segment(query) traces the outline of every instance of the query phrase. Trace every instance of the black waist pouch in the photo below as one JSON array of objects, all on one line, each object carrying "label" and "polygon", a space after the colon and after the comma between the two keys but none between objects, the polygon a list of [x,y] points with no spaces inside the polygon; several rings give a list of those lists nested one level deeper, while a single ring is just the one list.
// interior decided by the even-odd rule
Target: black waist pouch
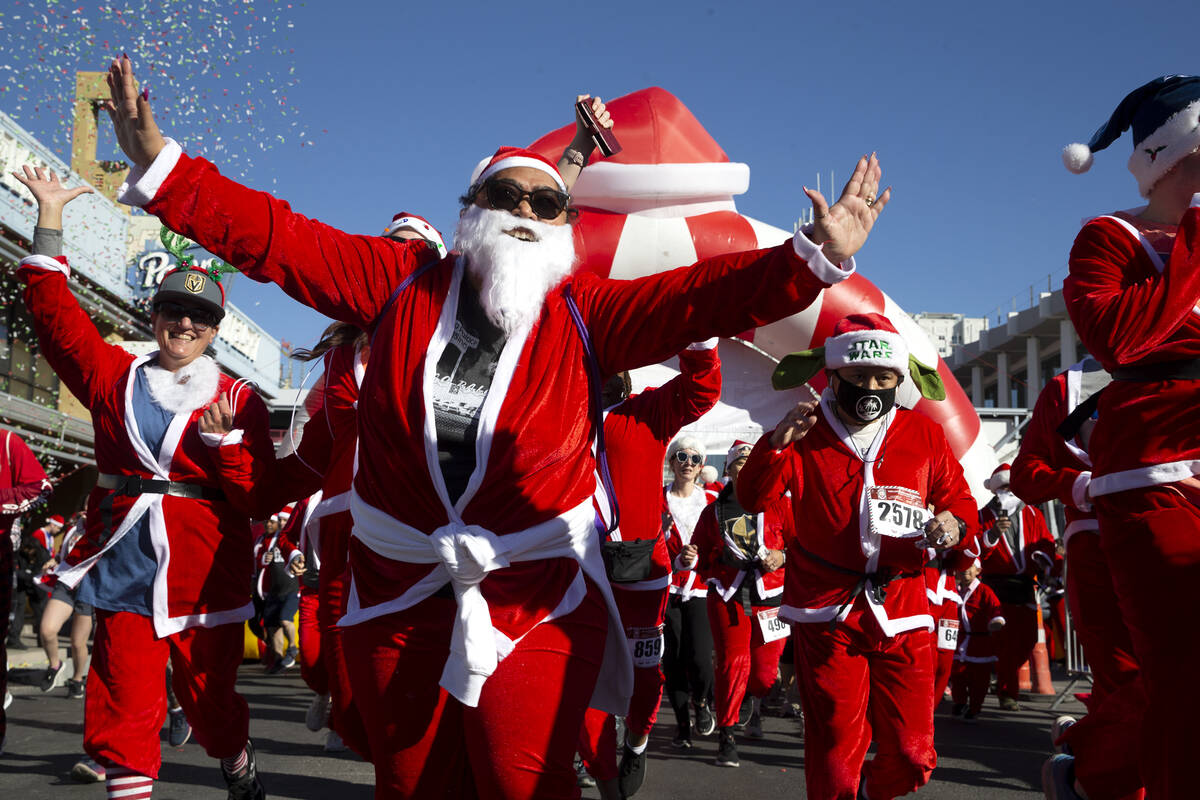
[{"label": "black waist pouch", "polygon": [[1027,605],[1034,602],[1035,597],[1033,577],[1024,575],[984,575],[981,579],[984,584],[992,588],[1000,602],[1012,605]]},{"label": "black waist pouch", "polygon": [[632,583],[648,579],[652,569],[652,556],[656,541],[655,539],[614,542],[610,541],[602,543],[602,555],[609,580],[614,583]]}]

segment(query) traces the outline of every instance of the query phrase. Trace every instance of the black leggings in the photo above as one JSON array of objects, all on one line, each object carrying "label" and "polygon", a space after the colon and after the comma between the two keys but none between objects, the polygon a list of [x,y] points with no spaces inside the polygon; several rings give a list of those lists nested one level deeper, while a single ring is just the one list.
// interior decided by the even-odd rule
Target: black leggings
[{"label": "black leggings", "polygon": [[683,601],[678,595],[671,595],[665,615],[665,635],[666,643],[663,665],[666,692],[675,713],[680,732],[690,729],[689,701],[710,705],[713,686],[713,641],[708,619],[706,598],[702,596]]}]

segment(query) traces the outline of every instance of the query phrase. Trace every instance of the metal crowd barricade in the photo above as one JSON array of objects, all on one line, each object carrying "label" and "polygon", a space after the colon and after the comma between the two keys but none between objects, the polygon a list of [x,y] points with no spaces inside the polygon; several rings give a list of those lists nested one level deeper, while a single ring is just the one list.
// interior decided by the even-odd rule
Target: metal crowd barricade
[{"label": "metal crowd barricade", "polygon": [[1077,685],[1082,681],[1092,682],[1092,675],[1091,670],[1086,660],[1073,625],[1069,605],[1065,617],[1064,646],[1066,658],[1066,669],[1069,679],[1068,683],[1051,704],[1050,709],[1055,709],[1072,693]]}]

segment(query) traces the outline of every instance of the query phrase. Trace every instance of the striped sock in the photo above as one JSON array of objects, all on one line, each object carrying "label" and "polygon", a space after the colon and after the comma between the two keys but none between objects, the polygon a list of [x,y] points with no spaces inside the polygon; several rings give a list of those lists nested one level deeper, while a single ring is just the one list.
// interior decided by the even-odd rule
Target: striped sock
[{"label": "striped sock", "polygon": [[237,756],[221,759],[221,764],[226,774],[233,776],[238,776],[244,772],[248,766],[248,755],[246,749],[244,748]]},{"label": "striped sock", "polygon": [[108,800],[149,800],[153,789],[154,779],[136,772],[126,767],[110,766],[106,768],[106,787]]}]

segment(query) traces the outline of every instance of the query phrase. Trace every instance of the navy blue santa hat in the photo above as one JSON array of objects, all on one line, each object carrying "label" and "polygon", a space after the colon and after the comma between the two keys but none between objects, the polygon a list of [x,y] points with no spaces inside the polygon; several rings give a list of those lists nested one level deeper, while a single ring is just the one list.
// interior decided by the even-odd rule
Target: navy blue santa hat
[{"label": "navy blue santa hat", "polygon": [[1092,166],[1094,153],[1107,147],[1122,135],[1125,130],[1132,128],[1134,150],[1128,162],[1128,168],[1138,181],[1140,193],[1147,198],[1155,183],[1179,161],[1200,148],[1200,77],[1176,75],[1156,78],[1131,92],[1123,99],[1108,121],[1095,133],[1087,144],[1072,143],[1063,149],[1063,161],[1069,171],[1078,174],[1085,172]]}]

